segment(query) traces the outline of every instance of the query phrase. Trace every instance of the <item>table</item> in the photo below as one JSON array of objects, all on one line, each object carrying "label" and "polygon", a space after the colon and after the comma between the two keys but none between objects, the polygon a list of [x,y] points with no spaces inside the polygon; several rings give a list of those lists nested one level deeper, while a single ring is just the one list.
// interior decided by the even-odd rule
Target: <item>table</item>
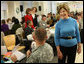
[{"label": "table", "polygon": [[[47,38],[48,40],[50,36],[53,36],[54,37],[55,32],[55,28],[53,27],[49,27],[51,28],[46,28],[48,38]],[[27,36],[27,39],[33,41],[34,40],[32,36],[32,34],[31,34]]]},{"label": "table", "polygon": [[[20,61],[15,62],[17,63],[26,63],[26,57]],[[25,54],[26,54],[26,51],[24,49],[19,52],[21,52]],[[3,55],[1,55],[1,60],[3,60]]]},{"label": "table", "polygon": [[[53,36],[54,38],[55,31],[55,27],[52,27],[48,28],[45,30],[49,30],[50,34],[50,36]],[[49,34],[48,33],[48,35],[49,35]]]},{"label": "table", "polygon": [[50,29],[51,35],[52,36],[54,36],[55,32],[55,29]]}]

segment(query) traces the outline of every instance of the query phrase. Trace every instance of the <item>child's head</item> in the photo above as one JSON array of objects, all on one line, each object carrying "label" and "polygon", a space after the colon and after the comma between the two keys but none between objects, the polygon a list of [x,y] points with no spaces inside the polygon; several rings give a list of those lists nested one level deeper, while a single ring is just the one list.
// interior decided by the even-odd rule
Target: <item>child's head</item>
[{"label": "child's head", "polygon": [[27,22],[27,26],[32,26],[32,23],[29,19]]},{"label": "child's head", "polygon": [[45,21],[46,19],[46,15],[42,15],[42,20]]}]

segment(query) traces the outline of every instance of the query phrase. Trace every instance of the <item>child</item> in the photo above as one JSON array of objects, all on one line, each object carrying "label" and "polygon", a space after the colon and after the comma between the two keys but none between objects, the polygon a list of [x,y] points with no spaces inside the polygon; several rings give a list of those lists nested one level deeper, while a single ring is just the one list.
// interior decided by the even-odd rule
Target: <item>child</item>
[{"label": "child", "polygon": [[34,31],[31,27],[32,25],[31,21],[27,21],[27,27],[25,29],[25,38],[27,38],[27,35],[32,34],[33,30]]}]

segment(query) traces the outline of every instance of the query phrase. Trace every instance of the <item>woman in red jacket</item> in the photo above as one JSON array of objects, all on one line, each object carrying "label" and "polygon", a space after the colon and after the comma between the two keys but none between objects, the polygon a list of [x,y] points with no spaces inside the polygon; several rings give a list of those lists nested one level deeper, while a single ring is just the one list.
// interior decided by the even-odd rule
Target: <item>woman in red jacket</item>
[{"label": "woman in red jacket", "polygon": [[33,19],[31,14],[31,10],[32,9],[28,8],[26,10],[25,22],[25,29],[27,26],[27,22],[28,20],[32,21],[32,26],[31,26],[34,30],[35,28],[33,23]]}]

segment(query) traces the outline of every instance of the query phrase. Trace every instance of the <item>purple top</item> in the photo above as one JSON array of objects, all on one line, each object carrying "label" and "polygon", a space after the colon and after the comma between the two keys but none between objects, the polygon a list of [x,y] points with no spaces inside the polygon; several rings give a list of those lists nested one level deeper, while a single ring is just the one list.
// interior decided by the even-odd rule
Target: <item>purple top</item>
[{"label": "purple top", "polygon": [[5,32],[6,31],[10,30],[9,29],[7,24],[3,24],[2,26],[1,24],[1,31]]}]

